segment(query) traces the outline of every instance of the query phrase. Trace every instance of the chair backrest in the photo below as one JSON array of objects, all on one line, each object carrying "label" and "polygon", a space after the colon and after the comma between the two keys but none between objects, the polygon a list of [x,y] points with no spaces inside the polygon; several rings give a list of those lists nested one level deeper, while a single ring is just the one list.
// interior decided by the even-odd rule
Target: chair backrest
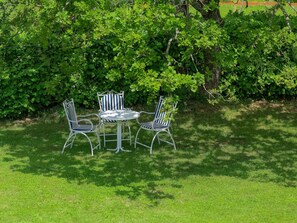
[{"label": "chair backrest", "polygon": [[173,102],[169,104],[166,103],[166,98],[165,98],[162,96],[160,96],[159,101],[156,107],[155,111],[154,122],[155,122],[162,125],[162,126],[166,126],[169,127],[175,111],[176,111],[177,103],[178,102]]},{"label": "chair backrest", "polygon": [[77,117],[74,103],[73,99],[69,100],[66,99],[63,103],[64,110],[68,121],[69,127],[71,129],[75,128],[78,124],[77,123]]},{"label": "chair backrest", "polygon": [[124,108],[124,93],[123,91],[121,92],[108,91],[108,92],[101,93],[97,93],[98,100],[100,109],[100,111],[115,110],[123,110]]}]

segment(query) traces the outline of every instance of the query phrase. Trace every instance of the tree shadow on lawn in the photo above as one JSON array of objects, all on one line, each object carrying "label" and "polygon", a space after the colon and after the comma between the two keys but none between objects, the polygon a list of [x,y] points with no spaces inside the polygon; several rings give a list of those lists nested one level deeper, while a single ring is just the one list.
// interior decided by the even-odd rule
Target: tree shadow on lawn
[{"label": "tree shadow on lawn", "polygon": [[[221,108],[213,110],[207,108],[182,111],[178,114],[173,125],[173,135],[176,141],[178,150],[174,151],[170,146],[155,144],[154,154],[150,156],[147,148],[132,149],[130,153],[121,152],[117,154],[104,150],[96,150],[94,157],[91,157],[88,143],[83,136],[78,136],[72,149],[66,150],[64,154],[60,152],[68,134],[67,123],[38,123],[24,126],[22,130],[0,130],[0,146],[8,149],[2,158],[2,162],[9,162],[12,170],[30,174],[60,177],[79,184],[94,184],[98,186],[112,187],[117,195],[135,199],[144,196],[150,200],[152,205],[157,205],[163,199],[174,199],[174,193],[168,191],[181,188],[180,180],[192,176],[227,176],[263,182],[270,182],[289,187],[296,187],[297,125],[296,112],[285,112],[278,108],[247,109],[228,116],[226,111]],[[135,133],[137,127],[134,123],[131,132]],[[130,144],[124,143],[125,148],[130,148]],[[142,139],[149,135],[143,134]]]},{"label": "tree shadow on lawn", "polygon": [[[263,182],[273,182],[283,186],[296,187],[297,183],[297,122],[296,109],[288,111],[281,106],[271,107],[269,105],[253,108],[249,106],[236,106],[229,115],[225,108],[221,108],[214,111],[209,110],[209,108],[190,111],[188,113],[198,114],[195,118],[190,119],[184,116],[179,117],[179,141],[183,138],[188,138],[184,142],[184,150],[188,149],[188,154],[187,158],[196,157],[202,157],[198,165],[193,165],[195,173],[211,175],[233,176]],[[194,128],[186,128],[181,124],[189,122],[188,126],[194,126]],[[183,164],[178,167],[183,169]],[[185,170],[189,164],[185,164]]]}]

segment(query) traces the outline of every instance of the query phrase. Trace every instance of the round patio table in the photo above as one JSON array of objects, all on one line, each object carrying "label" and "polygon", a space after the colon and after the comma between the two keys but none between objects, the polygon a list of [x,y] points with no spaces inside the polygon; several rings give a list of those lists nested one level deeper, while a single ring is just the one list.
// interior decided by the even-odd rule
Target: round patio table
[{"label": "round patio table", "polygon": [[124,150],[122,146],[122,122],[125,121],[129,120],[136,119],[139,117],[140,113],[135,111],[126,109],[127,110],[111,110],[105,111],[100,113],[100,118],[108,120],[116,121],[117,123],[117,145],[115,149],[111,149],[117,153],[120,151],[130,151],[128,150]]}]

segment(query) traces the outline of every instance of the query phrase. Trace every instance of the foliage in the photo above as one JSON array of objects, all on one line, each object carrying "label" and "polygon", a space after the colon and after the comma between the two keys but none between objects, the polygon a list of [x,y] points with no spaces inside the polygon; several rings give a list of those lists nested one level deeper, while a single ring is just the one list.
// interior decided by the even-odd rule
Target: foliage
[{"label": "foliage", "polygon": [[[230,96],[236,96],[242,98],[273,98],[286,97],[296,95],[297,91],[296,84],[296,74],[295,74],[297,62],[296,58],[297,36],[296,29],[290,32],[286,25],[284,17],[280,16],[271,16],[270,12],[263,12],[259,13],[255,12],[250,15],[245,15],[237,13],[229,14],[225,20],[224,28],[228,34],[229,41],[224,47],[223,54],[222,67],[223,73],[221,81],[221,91]],[[295,25],[297,21],[296,17],[291,17],[291,23]]]},{"label": "foliage", "polygon": [[220,84],[221,95],[231,97],[271,97],[290,96],[296,94],[295,72],[296,68],[296,17],[291,17],[290,23],[293,30],[288,29],[284,17],[274,15],[268,12],[248,15],[231,13],[225,18],[224,27],[211,20],[204,20],[198,10],[191,10],[188,15],[178,11],[171,1],[131,1],[121,0],[107,1],[103,0],[75,1],[39,0],[25,1],[1,0],[0,5],[0,66],[0,84],[1,104],[0,117],[17,117],[34,113],[42,109],[60,104],[66,98],[73,97],[78,105],[90,108],[97,108],[96,93],[108,90],[124,90],[128,105],[154,100],[159,95],[177,95],[183,100],[190,96],[205,84],[212,76],[211,66],[219,67],[223,73]]},{"label": "foliage", "polygon": [[163,105],[160,111],[166,115],[163,117],[165,121],[173,121],[178,111],[177,107],[178,99],[179,101],[178,97],[174,96],[172,96],[164,98]]},{"label": "foliage", "polygon": [[157,8],[147,4],[136,4],[132,7],[128,4],[118,4],[114,2],[96,1],[81,2],[77,1],[24,1],[12,2],[8,0],[1,2],[1,7],[6,11],[2,13],[1,32],[1,62],[3,66],[1,73],[2,109],[0,113],[0,117],[13,117],[35,112],[41,108],[54,105],[61,102],[65,97],[74,97],[78,104],[94,108],[96,92],[110,89],[119,90],[125,90],[129,104],[155,98],[159,93],[168,94],[186,86],[194,92],[203,81],[203,75],[184,65],[190,59],[179,53],[184,46],[178,46],[177,42],[172,43],[169,52],[168,41],[174,36],[177,29],[182,30],[186,29],[186,17],[175,13],[175,8],[171,5],[159,4]]}]

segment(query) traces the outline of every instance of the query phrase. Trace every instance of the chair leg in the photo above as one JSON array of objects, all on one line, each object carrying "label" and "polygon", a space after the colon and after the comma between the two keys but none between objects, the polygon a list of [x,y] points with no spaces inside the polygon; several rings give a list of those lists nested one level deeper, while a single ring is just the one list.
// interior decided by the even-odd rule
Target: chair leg
[{"label": "chair leg", "polygon": [[100,149],[101,149],[101,145],[100,134],[100,130],[99,128],[96,132],[98,142],[99,148]]},{"label": "chair leg", "polygon": [[70,149],[71,147],[72,149],[74,141],[76,137],[76,134],[74,134],[72,138]]},{"label": "chair leg", "polygon": [[152,150],[154,141],[157,136],[159,140],[158,134],[161,132],[156,132],[152,140],[150,148],[150,154],[152,154]]},{"label": "chair leg", "polygon": [[130,147],[132,144],[131,131],[130,125],[127,121],[129,135],[130,143]]},{"label": "chair leg", "polygon": [[93,150],[93,145],[90,139],[87,135],[88,134],[86,134],[82,132],[80,132],[81,134],[85,136],[88,140],[91,148],[91,154],[93,157],[93,152],[94,148]]},{"label": "chair leg", "polygon": [[105,128],[105,124],[102,124],[103,132],[103,139],[104,147],[106,147],[106,141]]},{"label": "chair leg", "polygon": [[104,124],[100,123],[99,125],[99,129],[98,127],[96,134],[97,134],[98,143],[99,145],[99,149],[101,149],[101,136],[100,132],[101,130],[101,126]]},{"label": "chair leg", "polygon": [[160,146],[160,139],[158,134],[157,139],[158,139],[158,143]]},{"label": "chair leg", "polygon": [[[173,145],[175,151],[176,149],[176,145],[174,140],[169,130],[158,131],[154,131],[156,132],[155,135],[154,135],[152,140],[150,146],[143,144],[137,141],[138,140],[138,136],[140,131],[142,128],[140,127],[137,132],[135,138],[134,148],[136,148],[136,145],[137,143],[141,145],[149,148],[150,150],[150,154],[154,153],[153,152],[153,145],[156,138],[158,139],[159,145],[161,141],[167,143],[171,145]],[[169,136],[172,142],[160,139],[159,134],[160,133],[162,132],[166,132]]]},{"label": "chair leg", "polygon": [[124,136],[126,136],[126,131],[125,133],[126,126],[128,129],[128,134],[130,145],[132,145],[132,141],[131,132],[130,124],[128,121],[124,123],[122,127],[122,136],[126,137]]},{"label": "chair leg", "polygon": [[138,140],[138,135],[141,129],[141,127],[140,127],[137,132],[135,137],[134,148],[136,148],[137,138]]},{"label": "chair leg", "polygon": [[174,150],[176,150],[176,145],[174,140],[169,130],[169,129],[166,131],[170,137],[172,141],[173,147],[174,145]]},{"label": "chair leg", "polygon": [[[72,132],[70,132],[68,137],[65,143],[61,152],[62,153],[64,153],[65,148],[69,146],[70,145],[71,147],[69,148],[72,148],[73,144],[76,134]],[[70,144],[69,142],[71,140],[72,140]]]}]

